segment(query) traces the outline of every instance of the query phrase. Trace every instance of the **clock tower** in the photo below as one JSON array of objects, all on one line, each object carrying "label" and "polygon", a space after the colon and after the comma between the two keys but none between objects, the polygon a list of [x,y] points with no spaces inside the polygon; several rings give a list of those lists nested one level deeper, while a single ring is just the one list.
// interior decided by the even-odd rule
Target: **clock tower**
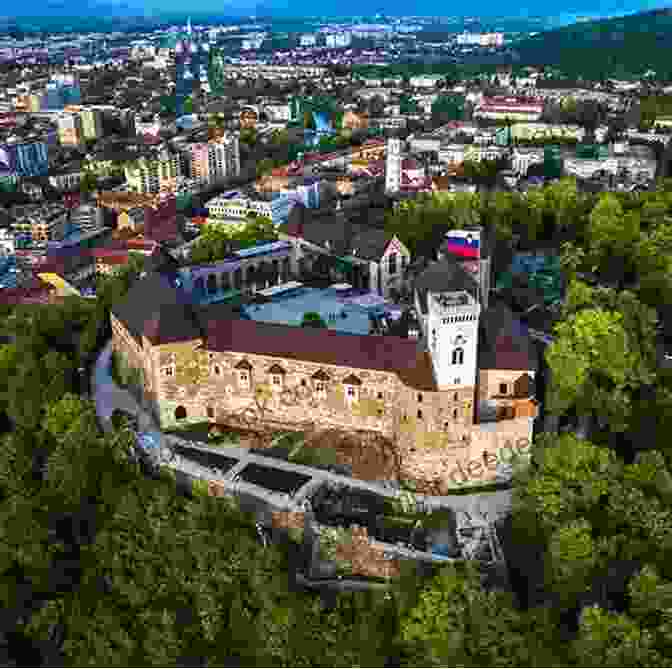
[{"label": "clock tower", "polygon": [[427,325],[426,332],[428,348],[431,355],[435,380],[440,391],[457,386],[476,386],[477,372],[478,327],[481,307],[476,298],[465,290],[453,292],[427,292]]}]

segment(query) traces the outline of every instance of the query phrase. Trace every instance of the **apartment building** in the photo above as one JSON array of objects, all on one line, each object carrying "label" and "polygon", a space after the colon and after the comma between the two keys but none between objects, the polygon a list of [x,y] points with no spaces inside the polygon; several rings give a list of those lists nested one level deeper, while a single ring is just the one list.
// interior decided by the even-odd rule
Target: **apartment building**
[{"label": "apartment building", "polygon": [[164,148],[156,157],[142,157],[133,165],[124,167],[125,175],[129,190],[140,193],[159,193],[165,191],[174,192],[177,184],[178,177],[183,176],[179,155]]},{"label": "apartment building", "polygon": [[81,146],[84,142],[84,138],[81,119],[77,113],[65,113],[58,116],[57,122],[58,124],[58,135],[59,141],[62,146]]}]

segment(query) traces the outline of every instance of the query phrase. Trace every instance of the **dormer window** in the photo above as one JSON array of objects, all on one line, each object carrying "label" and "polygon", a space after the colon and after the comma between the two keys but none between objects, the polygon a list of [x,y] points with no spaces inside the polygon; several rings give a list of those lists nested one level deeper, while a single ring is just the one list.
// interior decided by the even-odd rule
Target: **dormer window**
[{"label": "dormer window", "polygon": [[464,350],[459,347],[453,350],[452,355],[452,365],[460,365],[464,363]]},{"label": "dormer window", "polygon": [[251,383],[251,379],[252,365],[246,360],[241,360],[235,367],[238,377],[239,384],[241,388],[248,389]]},{"label": "dormer window", "polygon": [[175,372],[174,371],[174,366],[170,366],[164,367],[162,371],[163,371],[164,376],[171,377],[173,377]]},{"label": "dormer window", "polygon": [[326,385],[330,379],[329,375],[322,370],[320,370],[314,374],[313,373],[312,380],[314,389],[316,396],[321,399],[326,399]]},{"label": "dormer window", "polygon": [[356,401],[358,398],[359,389],[362,384],[361,380],[353,374],[349,374],[343,381],[343,384],[345,388],[347,401]]},{"label": "dormer window", "polygon": [[281,387],[284,381],[285,371],[280,365],[274,364],[269,368],[268,373],[270,375],[271,379],[272,386],[277,387]]}]

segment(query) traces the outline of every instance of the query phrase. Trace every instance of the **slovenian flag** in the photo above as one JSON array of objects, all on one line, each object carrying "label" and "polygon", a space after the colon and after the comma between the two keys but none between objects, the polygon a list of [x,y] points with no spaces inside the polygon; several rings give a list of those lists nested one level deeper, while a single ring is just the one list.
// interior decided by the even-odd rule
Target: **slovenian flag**
[{"label": "slovenian flag", "polygon": [[480,231],[466,231],[454,230],[447,233],[446,238],[445,251],[450,254],[460,258],[471,259],[480,259]]}]

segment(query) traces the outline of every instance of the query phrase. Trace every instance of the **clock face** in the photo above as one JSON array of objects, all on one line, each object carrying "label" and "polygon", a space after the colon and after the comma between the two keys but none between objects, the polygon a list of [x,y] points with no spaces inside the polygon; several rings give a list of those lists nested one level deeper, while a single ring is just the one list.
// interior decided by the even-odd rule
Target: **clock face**
[{"label": "clock face", "polygon": [[459,334],[455,337],[454,341],[454,345],[463,345],[466,343],[466,339],[463,334]]}]

